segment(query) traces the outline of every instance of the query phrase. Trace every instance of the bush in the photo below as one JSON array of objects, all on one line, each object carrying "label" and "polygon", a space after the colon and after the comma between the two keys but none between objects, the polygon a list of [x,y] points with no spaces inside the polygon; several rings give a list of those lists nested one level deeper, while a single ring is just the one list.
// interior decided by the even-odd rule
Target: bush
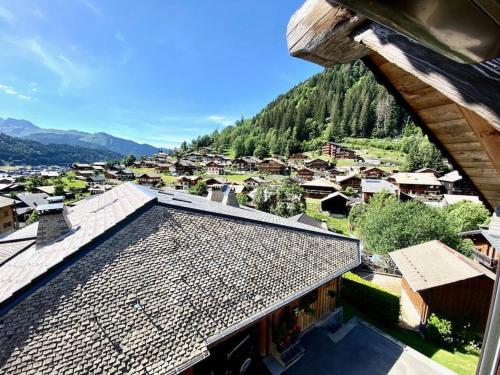
[{"label": "bush", "polygon": [[426,328],[426,336],[428,340],[436,343],[444,345],[447,347],[451,347],[453,344],[453,337],[452,322],[444,318],[440,317],[433,313],[432,314],[427,321]]},{"label": "bush", "polygon": [[400,302],[399,297],[388,292],[374,284],[352,273],[348,273],[343,276],[342,283],[342,296],[358,307],[361,310],[375,319],[390,326],[396,325],[399,321],[400,309]]},{"label": "bush", "polygon": [[479,356],[481,351],[481,346],[479,343],[472,340],[467,344],[464,347],[464,351],[468,354]]}]

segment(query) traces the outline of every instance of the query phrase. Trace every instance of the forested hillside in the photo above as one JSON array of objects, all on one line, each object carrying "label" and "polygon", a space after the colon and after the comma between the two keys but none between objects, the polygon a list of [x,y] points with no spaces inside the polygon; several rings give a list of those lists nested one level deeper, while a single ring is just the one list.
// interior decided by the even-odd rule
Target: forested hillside
[{"label": "forested hillside", "polygon": [[0,133],[0,164],[5,163],[20,165],[69,165],[75,162],[87,163],[104,160],[108,160],[121,159],[121,155],[112,151],[74,146],[55,144],[46,145],[38,142],[8,136]]},{"label": "forested hillside", "polygon": [[350,64],[340,65],[323,71],[278,97],[253,118],[238,120],[234,126],[227,127],[219,133],[203,136],[193,141],[193,146],[213,145],[220,151],[232,147],[238,153],[263,155],[267,153],[285,155],[296,152],[318,149],[324,141],[340,141],[347,137],[394,137],[400,135],[408,117],[404,110],[397,105],[394,99],[381,85],[377,84],[373,75],[359,60]]}]

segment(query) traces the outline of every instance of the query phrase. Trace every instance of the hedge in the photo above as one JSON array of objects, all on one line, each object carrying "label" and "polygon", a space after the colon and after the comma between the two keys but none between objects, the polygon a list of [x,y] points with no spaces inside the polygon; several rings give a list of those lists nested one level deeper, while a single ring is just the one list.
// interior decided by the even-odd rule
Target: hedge
[{"label": "hedge", "polygon": [[343,276],[342,285],[342,296],[368,315],[382,323],[392,326],[396,325],[399,321],[400,309],[400,301],[399,297],[386,291],[373,283],[362,278],[350,272]]}]

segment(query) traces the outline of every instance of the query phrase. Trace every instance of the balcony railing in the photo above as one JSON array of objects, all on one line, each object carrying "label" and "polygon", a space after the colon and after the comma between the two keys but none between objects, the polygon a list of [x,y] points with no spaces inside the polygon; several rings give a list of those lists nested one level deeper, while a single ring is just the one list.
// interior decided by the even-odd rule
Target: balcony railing
[{"label": "balcony railing", "polygon": [[491,269],[496,268],[498,261],[497,259],[494,259],[486,255],[475,249],[473,249],[473,253],[472,254],[476,261],[477,261],[481,264]]}]

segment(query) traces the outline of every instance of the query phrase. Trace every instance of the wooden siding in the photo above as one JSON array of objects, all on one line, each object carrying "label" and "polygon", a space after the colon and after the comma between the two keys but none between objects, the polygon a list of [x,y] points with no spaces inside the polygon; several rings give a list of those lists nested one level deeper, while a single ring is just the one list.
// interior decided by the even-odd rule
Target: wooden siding
[{"label": "wooden siding", "polygon": [[427,305],[422,297],[419,293],[412,290],[405,278],[402,278],[402,288],[405,292],[420,317],[420,321],[423,325],[427,319],[427,314],[426,316],[427,309]]},{"label": "wooden siding", "polygon": [[477,189],[484,197],[492,208],[500,204],[500,134],[492,125],[475,113],[456,103],[432,87],[377,54],[372,54],[368,58],[372,63],[373,67],[395,88],[409,106],[441,145],[455,161],[459,168],[463,170]]}]

